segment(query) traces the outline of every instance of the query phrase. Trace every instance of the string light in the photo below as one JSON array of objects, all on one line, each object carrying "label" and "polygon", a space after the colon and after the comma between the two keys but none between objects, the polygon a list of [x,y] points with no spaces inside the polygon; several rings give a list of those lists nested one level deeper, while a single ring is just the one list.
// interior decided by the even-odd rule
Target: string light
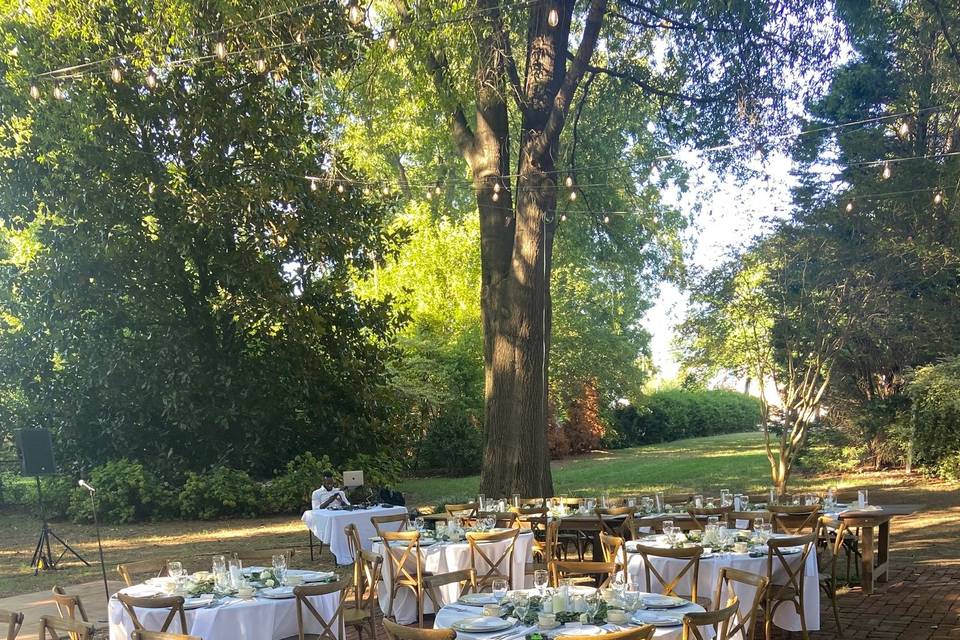
[{"label": "string light", "polygon": [[569,200],[571,201],[575,201],[577,198],[577,192],[575,191],[571,191],[569,195]]},{"label": "string light", "polygon": [[441,187],[438,185],[436,185],[434,190],[435,194],[439,196],[441,193]]},{"label": "string light", "polygon": [[221,41],[215,43],[214,48],[214,53],[216,57],[222,60],[227,57],[227,47],[225,43]]},{"label": "string light", "polygon": [[559,11],[554,7],[549,10],[548,17],[547,21],[550,27],[557,27],[559,24]]},{"label": "string light", "polygon": [[359,0],[350,0],[347,9],[347,16],[350,23],[355,26],[359,25],[364,20],[364,13],[359,4]]},{"label": "string light", "polygon": [[370,190],[368,186],[364,186],[362,190],[363,194],[363,195],[368,196],[370,195]]},{"label": "string light", "polygon": [[111,68],[110,75],[111,78],[114,83],[121,83],[123,79],[122,72],[119,67],[115,66]]},{"label": "string light", "polygon": [[337,189],[338,193],[342,194],[345,192],[345,188],[343,184],[344,183],[339,183],[337,187]]},{"label": "string light", "polygon": [[145,80],[145,84],[148,89],[155,89],[157,85],[158,81],[157,75],[153,69],[150,69],[146,75]]},{"label": "string light", "polygon": [[608,215],[605,215],[603,218],[603,222],[604,224],[608,224],[610,221],[610,219]]},{"label": "string light", "polygon": [[884,179],[888,179],[890,178],[892,174],[889,162],[887,162],[886,164],[885,162],[882,172],[882,178]]},{"label": "string light", "polygon": [[265,73],[267,69],[267,63],[265,59],[261,58],[256,60],[255,67],[258,73]]},{"label": "string light", "polygon": [[395,31],[391,31],[387,41],[387,46],[388,50],[392,53],[396,52],[399,46],[398,38]]},{"label": "string light", "polygon": [[847,213],[851,213],[853,211],[854,205],[852,201],[850,201],[845,205],[845,210]]},{"label": "string light", "polygon": [[561,222],[565,222],[567,218],[566,214],[564,213],[560,215],[560,220]]},{"label": "string light", "polygon": [[432,200],[433,196],[433,195],[432,191],[428,189],[427,191],[426,189],[425,195],[427,200]]},{"label": "string light", "polygon": [[58,100],[62,100],[66,97],[63,89],[59,86],[55,86],[52,93],[54,98]]},{"label": "string light", "polygon": [[385,197],[386,196],[390,195],[390,188],[388,185],[384,185],[382,189],[382,193]]},{"label": "string light", "polygon": [[937,191],[934,196],[933,201],[935,205],[939,205],[942,203],[943,199],[943,194],[941,191]]},{"label": "string light", "polygon": [[899,134],[901,137],[905,137],[909,135],[910,131],[910,126],[907,121],[903,121],[899,128]]},{"label": "string light", "polygon": [[565,180],[565,186],[568,188],[572,188],[574,183],[572,176],[568,175]]},{"label": "string light", "polygon": [[31,85],[29,89],[29,93],[30,97],[36,100],[40,98],[40,92],[39,88],[35,85]]},{"label": "string light", "polygon": [[499,182],[493,184],[493,190],[495,193],[499,193],[501,190],[501,186]]},{"label": "string light", "polygon": [[318,187],[317,181],[315,179],[311,179],[310,182],[310,187],[311,191],[317,191]]},{"label": "string light", "polygon": [[493,202],[497,202],[499,199],[499,194],[495,192],[495,193],[492,194],[491,198]]}]

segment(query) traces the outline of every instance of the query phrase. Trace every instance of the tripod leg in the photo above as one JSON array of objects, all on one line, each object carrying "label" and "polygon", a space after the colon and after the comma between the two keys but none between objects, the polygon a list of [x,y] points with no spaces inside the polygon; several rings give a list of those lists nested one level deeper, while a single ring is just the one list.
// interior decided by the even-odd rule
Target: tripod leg
[{"label": "tripod leg", "polygon": [[55,533],[52,529],[48,529],[48,535],[54,538],[65,548],[64,552],[60,555],[61,559],[66,553],[68,551],[87,566],[91,564],[87,561],[75,550],[67,543]]},{"label": "tripod leg", "polygon": [[45,521],[44,521],[45,542],[46,552],[46,560],[49,568],[55,568],[55,562],[52,557],[49,536],[51,532]]},{"label": "tripod leg", "polygon": [[45,529],[42,529],[30,563],[35,569],[34,576],[38,575],[39,570],[42,565],[42,555],[45,536]]}]

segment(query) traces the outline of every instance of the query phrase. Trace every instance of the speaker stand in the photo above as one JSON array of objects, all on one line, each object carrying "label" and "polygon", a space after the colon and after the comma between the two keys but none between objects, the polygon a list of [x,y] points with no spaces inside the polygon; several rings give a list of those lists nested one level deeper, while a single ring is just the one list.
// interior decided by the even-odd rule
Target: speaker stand
[{"label": "speaker stand", "polygon": [[[69,552],[87,566],[91,564],[52,530],[46,520],[40,478],[36,476],[37,491],[42,523],[41,531],[30,563],[35,569],[34,573],[35,577],[41,569],[48,570],[55,569],[60,560]],[[58,542],[63,548],[59,556],[54,560],[51,550],[51,538]]]}]

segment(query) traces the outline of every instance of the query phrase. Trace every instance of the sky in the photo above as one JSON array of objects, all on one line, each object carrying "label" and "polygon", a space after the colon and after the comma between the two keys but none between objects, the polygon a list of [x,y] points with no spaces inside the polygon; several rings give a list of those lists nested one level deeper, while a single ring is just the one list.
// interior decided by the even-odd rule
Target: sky
[{"label": "sky", "polygon": [[[743,183],[707,170],[696,171],[690,184],[697,185],[681,197],[672,196],[672,203],[689,213],[694,202],[702,202],[700,212],[695,215],[692,227],[686,232],[687,264],[708,270],[721,263],[731,250],[741,247],[763,230],[763,219],[787,214],[790,201],[789,189],[795,184],[790,174],[791,160],[783,154],[773,154],[765,165],[755,164],[750,167],[763,173],[763,177],[753,178]],[[675,327],[684,320],[687,301],[686,293],[673,284],[663,283],[655,305],[644,316],[643,325],[651,334],[651,348],[654,366],[658,369],[655,380],[668,381],[675,379],[680,366],[672,343],[676,334]],[[671,202],[671,196],[664,194],[667,200]]]}]

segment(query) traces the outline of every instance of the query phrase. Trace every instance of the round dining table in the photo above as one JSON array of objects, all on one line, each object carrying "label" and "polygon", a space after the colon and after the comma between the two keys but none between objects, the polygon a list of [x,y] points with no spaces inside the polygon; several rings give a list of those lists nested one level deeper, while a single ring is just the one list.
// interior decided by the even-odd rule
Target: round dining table
[{"label": "round dining table", "polygon": [[[468,633],[457,630],[457,638],[461,640],[520,640],[531,633],[538,632],[548,637],[562,637],[566,635],[586,635],[608,633],[638,626],[637,624],[625,625],[606,624],[602,625],[581,625],[577,623],[568,623],[549,630],[542,630],[536,625],[516,625],[504,631],[485,633]],[[458,622],[470,617],[483,616],[483,607],[467,605],[457,602],[444,605],[435,617],[434,628],[452,628]],[[683,606],[661,611],[657,610],[639,611],[638,616],[650,615],[655,616],[668,612],[671,617],[679,621],[687,613],[704,611],[703,607],[694,603],[689,603]],[[682,636],[682,623],[656,627],[653,637],[658,640],[680,640]],[[705,638],[712,638],[714,634],[711,627],[700,629]],[[532,594],[536,591],[526,590]]]},{"label": "round dining table", "polygon": [[[206,640],[275,640],[299,635],[296,600],[291,593],[289,597],[269,598],[258,595],[249,599],[230,597],[215,599],[210,597],[186,598],[185,609],[186,629],[181,630],[178,616],[172,621],[168,631],[200,637]],[[131,617],[115,593],[110,600],[108,610],[109,640],[129,640],[134,627]],[[135,608],[136,616],[146,630],[159,630],[171,609],[155,609]],[[309,601],[326,620],[331,620],[340,604],[341,593],[335,592],[327,595],[310,597]],[[141,597],[167,595],[155,580],[122,589],[118,593]],[[305,633],[320,633],[323,629],[310,613],[304,615]],[[287,575],[299,573],[291,569]]]}]

